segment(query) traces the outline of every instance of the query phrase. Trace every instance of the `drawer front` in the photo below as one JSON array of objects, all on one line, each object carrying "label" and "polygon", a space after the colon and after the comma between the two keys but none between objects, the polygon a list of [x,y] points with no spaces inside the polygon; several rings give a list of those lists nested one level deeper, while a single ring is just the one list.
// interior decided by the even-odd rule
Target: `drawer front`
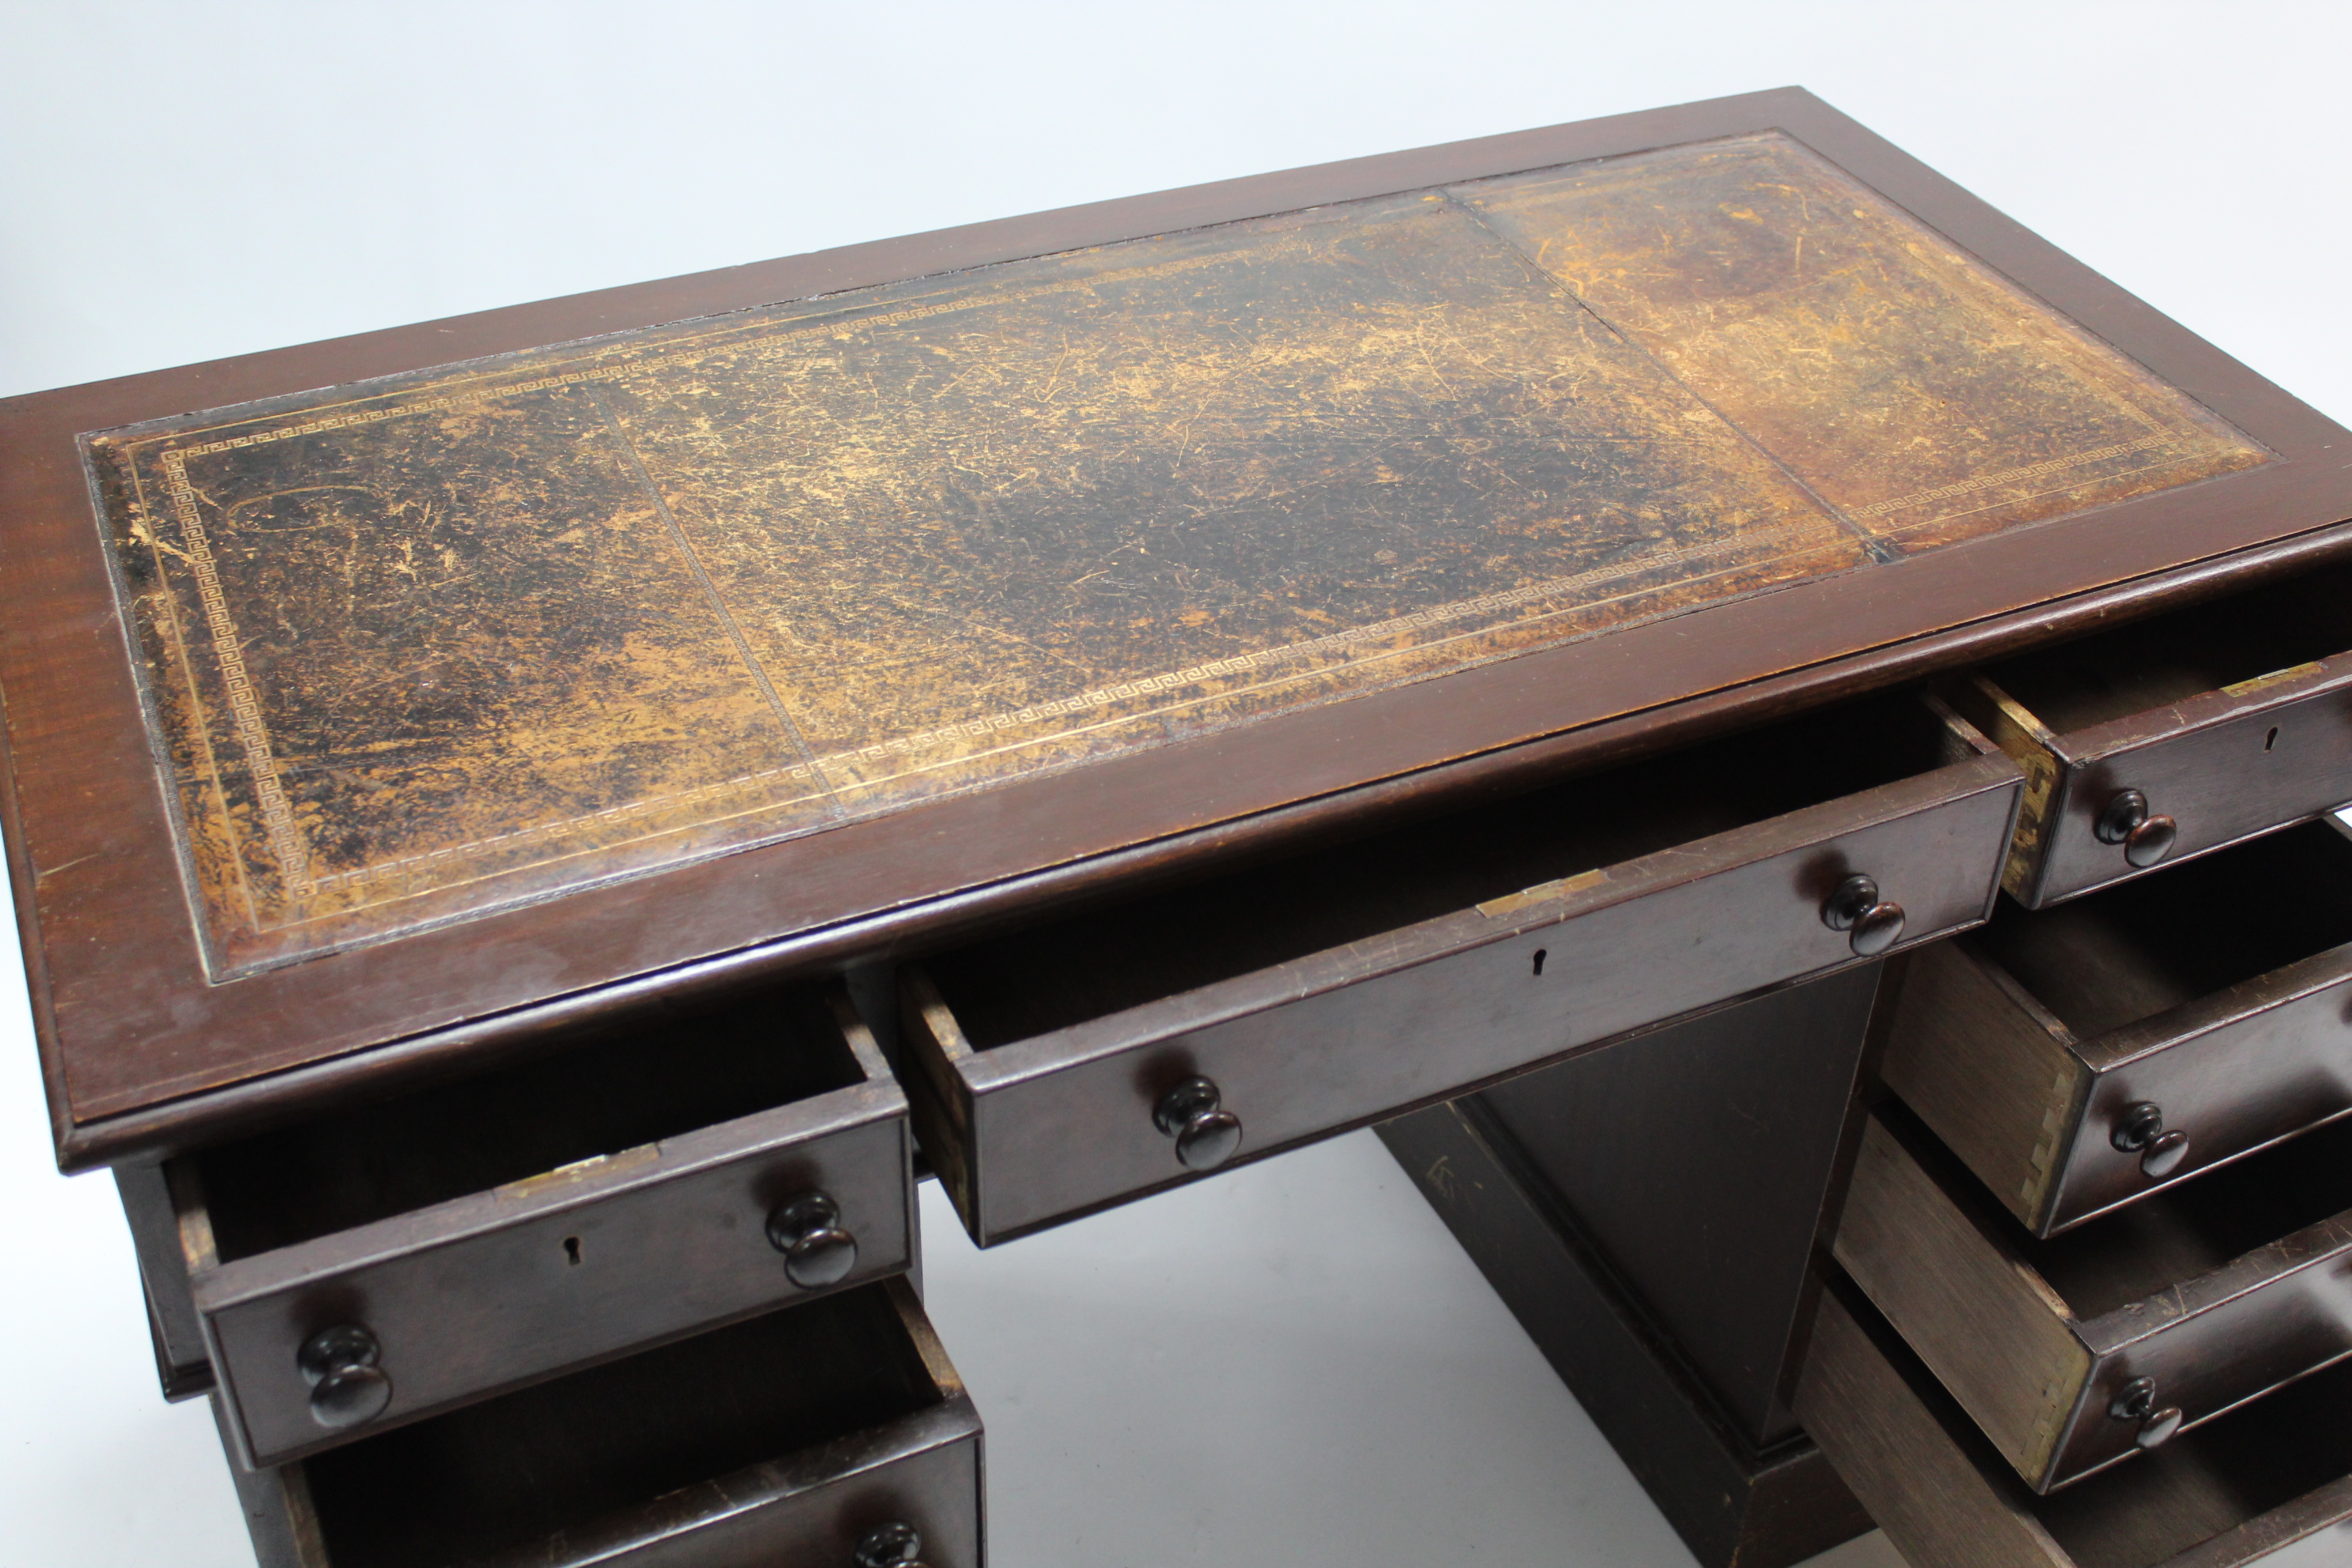
[{"label": "drawer front", "polygon": [[[623,1516],[568,1530],[554,1542],[536,1542],[520,1552],[467,1557],[468,1568],[766,1568],[786,1563],[821,1568],[857,1568],[857,1549],[894,1525],[914,1530],[925,1568],[982,1568],[985,1561],[982,1440],[978,1418],[961,1397],[873,1434],[786,1457],[758,1469],[687,1487]],[[258,1471],[229,1466],[261,1568],[344,1568],[320,1531],[299,1464]],[[223,1417],[224,1441],[234,1441]]]},{"label": "drawer front", "polygon": [[910,1289],[898,1281],[761,1317],[452,1412],[441,1418],[276,1468],[239,1465],[222,1395],[213,1400],[262,1568],[372,1568],[463,1562],[469,1568],[763,1568],[785,1563],[844,1567],[914,1557],[934,1568],[979,1568],[984,1558],[983,1435],[980,1418]]},{"label": "drawer front", "polygon": [[[2352,959],[2330,954],[2290,969],[2313,973],[2310,978],[2284,971],[2248,989],[2254,993],[2219,1022],[2139,1053],[2126,1046],[2128,1058],[2096,1074],[2063,1165],[2053,1214],[2053,1229],[2064,1227],[2352,1111]],[[2148,1175],[2142,1152],[2116,1147],[2116,1134],[2135,1107],[2156,1106],[2165,1131],[2188,1134],[2187,1157],[2162,1178]]]},{"label": "drawer front", "polygon": [[2154,1409],[2179,1408],[2186,1430],[2352,1354],[2352,1214],[2347,1214],[2233,1264],[2225,1281],[2210,1277],[2177,1292],[2106,1315],[2083,1326],[2098,1358],[2055,1467],[2061,1485],[2135,1456],[2137,1422],[2110,1414],[2135,1379],[2152,1380]]},{"label": "drawer front", "polygon": [[[2016,798],[2015,773],[1995,763],[1975,792],[1847,831],[1787,829],[1768,852],[1744,858],[1703,843],[1578,879],[1591,886],[1507,911],[1514,933],[1473,943],[1474,912],[1309,961],[1271,977],[1252,976],[1087,1026],[1115,1041],[1097,1047],[1045,1036],[952,1061],[968,1101],[967,1221],[985,1244],[1190,1178],[1153,1116],[1160,1096],[1192,1076],[1211,1079],[1243,1127],[1242,1157],[1264,1154],[1439,1099],[1675,1016],[1854,961],[1848,936],[1822,921],[1823,893],[1850,870],[1867,871],[1906,910],[1906,941],[1923,941],[1985,919]],[[1464,933],[1454,950],[1398,967],[1397,951],[1429,934]]]},{"label": "drawer front", "polygon": [[[840,1289],[907,1270],[912,1257],[910,1149],[902,1099],[894,1085],[871,1083],[453,1203],[218,1267],[197,1276],[194,1291],[215,1365],[253,1463],[269,1466],[569,1367],[735,1319],[814,1292],[794,1281],[768,1233],[768,1216],[801,1194],[819,1191],[833,1200],[856,1249],[849,1274],[814,1289]],[[355,1426],[330,1427],[317,1415],[300,1352],[313,1335],[348,1324],[372,1334],[392,1392],[381,1413]]]},{"label": "drawer front", "polygon": [[[2342,1388],[2309,1388],[2315,1397],[2252,1405],[2231,1419],[2245,1430],[2208,1429],[2049,1499],[2032,1496],[1867,1305],[1834,1284],[1824,1292],[1794,1398],[1795,1412],[1838,1472],[1912,1568],[2312,1568],[2336,1562],[2352,1538],[2352,1482],[2335,1411]],[[2242,1472],[2248,1452],[2293,1457],[2250,1488]]]},{"label": "drawer front", "polygon": [[2099,817],[2119,793],[2135,789],[2146,796],[2148,815],[2170,817],[2178,835],[2161,864],[2169,864],[2323,814],[2352,799],[2352,672],[2331,677],[2331,689],[2288,695],[2250,707],[2232,701],[2229,716],[2182,727],[2153,721],[2156,716],[2122,721],[2061,738],[2069,753],[2050,811],[2042,868],[2028,905],[2037,907],[2140,874],[2126,859],[2126,846],[2100,839]]},{"label": "drawer front", "polygon": [[[2146,1434],[2158,1443],[2352,1354],[2352,1211],[2308,1224],[2215,1265],[2200,1235],[2215,1221],[2208,1209],[2137,1206],[2091,1230],[2034,1246],[1985,1203],[1974,1179],[1934,1147],[1927,1133],[1882,1107],[1866,1124],[1832,1249],[1836,1260],[2034,1490],[2053,1492],[2137,1454]],[[2084,1312],[2075,1300],[2123,1301]],[[2126,1389],[2148,1379],[2135,1407]],[[2327,1150],[2305,1146],[2301,1153],[2332,1161]],[[2053,1285],[2073,1276],[2072,1298]]]},{"label": "drawer front", "polygon": [[[2048,1237],[2352,1111],[2352,949],[2323,952],[2087,1041],[2079,1041],[1972,937],[1920,952],[1910,966],[1881,1064],[1882,1078],[2030,1230]],[[2174,1131],[2186,1137],[2185,1152],[2169,1147]]]},{"label": "drawer front", "polygon": [[764,1466],[758,1472],[691,1486],[625,1520],[564,1533],[562,1556],[551,1557],[545,1546],[478,1561],[477,1568],[774,1568],[782,1563],[823,1568],[860,1568],[859,1548],[895,1525],[912,1530],[924,1568],[981,1568],[983,1559],[981,1438],[968,1402],[958,1400],[869,1436],[832,1444]]}]

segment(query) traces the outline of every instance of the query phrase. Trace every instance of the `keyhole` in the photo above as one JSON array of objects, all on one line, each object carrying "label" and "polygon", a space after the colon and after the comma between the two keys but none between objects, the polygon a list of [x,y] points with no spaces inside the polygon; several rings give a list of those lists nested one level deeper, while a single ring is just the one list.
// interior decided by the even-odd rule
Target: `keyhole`
[{"label": "keyhole", "polygon": [[2269,730],[2265,742],[2264,748],[2265,752],[2272,751],[2280,732],[2279,728],[2273,727]]},{"label": "keyhole", "polygon": [[577,1266],[581,1261],[581,1242],[579,1237],[568,1237],[563,1239],[562,1246],[567,1257],[568,1263],[572,1266]]},{"label": "keyhole", "polygon": [[1538,950],[1534,952],[1532,970],[1534,975],[1540,976],[1543,972],[1545,962],[1548,955],[1547,950]]}]

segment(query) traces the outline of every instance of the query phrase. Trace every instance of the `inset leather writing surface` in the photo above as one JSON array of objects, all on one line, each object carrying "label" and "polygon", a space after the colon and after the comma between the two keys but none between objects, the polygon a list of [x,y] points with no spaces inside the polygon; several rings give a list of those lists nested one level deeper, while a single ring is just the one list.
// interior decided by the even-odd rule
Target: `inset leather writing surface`
[{"label": "inset leather writing surface", "polygon": [[1894,552],[1916,552],[2256,465],[2267,455],[2239,432],[1790,138],[1769,133],[1678,147],[1466,188],[1462,196],[1577,295],[1782,463],[1835,513]]},{"label": "inset leather writing surface", "polygon": [[1725,593],[1839,569],[1861,559],[1854,540],[1704,406],[1450,202],[1409,197],[1029,263],[567,354],[526,356],[400,387],[96,443],[121,479],[115,510],[219,974],[604,877],[1471,662]]},{"label": "inset leather writing surface", "polygon": [[[1112,245],[136,427],[89,441],[215,981],[581,887],[1417,679],[2261,462],[2263,451],[1782,137],[1764,135]],[[1797,285],[1810,247],[1832,281]]]}]

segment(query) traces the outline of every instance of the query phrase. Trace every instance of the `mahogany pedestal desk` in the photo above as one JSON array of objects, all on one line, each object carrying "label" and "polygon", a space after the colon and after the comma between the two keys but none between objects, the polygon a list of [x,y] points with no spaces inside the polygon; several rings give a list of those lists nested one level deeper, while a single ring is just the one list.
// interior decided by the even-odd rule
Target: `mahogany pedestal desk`
[{"label": "mahogany pedestal desk", "polygon": [[1107,203],[48,393],[0,404],[5,834],[60,1163],[113,1169],[135,1230],[164,1391],[210,1396],[266,1563],[979,1563],[984,1550],[981,1422],[921,1310],[914,1178],[929,1170],[983,1246],[1370,1123],[1389,1140],[1705,1562],[1787,1563],[1880,1521],[1916,1563],[2242,1563],[2352,1518],[2352,1458],[2323,1417],[2345,1352],[2332,1122],[2346,1108],[2344,847],[2321,818],[2352,794],[2352,437],[1806,94],[1791,89]]}]

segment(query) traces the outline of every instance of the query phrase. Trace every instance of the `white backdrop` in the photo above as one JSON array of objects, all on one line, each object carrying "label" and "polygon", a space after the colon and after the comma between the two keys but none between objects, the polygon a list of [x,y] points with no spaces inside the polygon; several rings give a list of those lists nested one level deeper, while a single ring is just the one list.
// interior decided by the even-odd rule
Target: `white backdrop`
[{"label": "white backdrop", "polygon": [[[474,4],[0,4],[0,395],[675,273],[1205,180],[1796,82],[1818,92],[2339,419],[2352,420],[2352,337],[2343,294],[2352,188],[2352,10],[2338,4],[1673,3],[1102,5]],[[929,1203],[933,1311],[987,1418],[1000,1567],[1474,1563],[1687,1566],[1688,1554],[1368,1134],[982,1255]],[[127,1239],[107,1180],[55,1175],[20,982],[0,969],[0,1566],[209,1568],[250,1560],[204,1409],[156,1398]],[[1843,1568],[1887,1568],[1894,1553],[1873,1539],[1833,1554]]]}]

